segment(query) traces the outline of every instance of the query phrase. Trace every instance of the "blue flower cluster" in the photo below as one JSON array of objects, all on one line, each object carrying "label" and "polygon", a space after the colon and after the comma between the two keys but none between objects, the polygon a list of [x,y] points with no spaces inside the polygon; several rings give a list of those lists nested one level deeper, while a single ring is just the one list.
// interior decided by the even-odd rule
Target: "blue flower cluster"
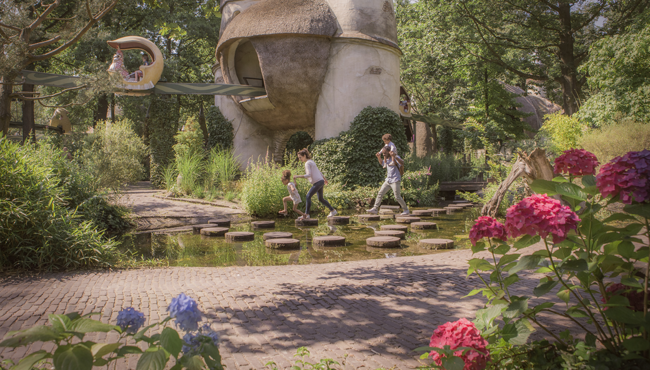
[{"label": "blue flower cluster", "polygon": [[201,313],[198,309],[197,303],[191,298],[182,293],[177,298],[173,298],[171,303],[167,309],[170,313],[170,317],[174,318],[179,328],[186,331],[196,331],[198,328],[198,322],[202,320]]},{"label": "blue flower cluster", "polygon": [[219,342],[219,336],[207,323],[200,328],[198,333],[194,334],[188,333],[183,336],[183,341],[187,344],[182,347],[182,351],[186,354],[193,350],[197,351],[202,343],[210,342],[214,345],[217,346]]},{"label": "blue flower cluster", "polygon": [[129,307],[122,310],[118,313],[117,321],[117,325],[121,327],[122,330],[126,330],[127,333],[131,333],[133,334],[137,332],[139,328],[143,326],[145,322],[145,317],[143,313],[136,310],[132,307]]}]

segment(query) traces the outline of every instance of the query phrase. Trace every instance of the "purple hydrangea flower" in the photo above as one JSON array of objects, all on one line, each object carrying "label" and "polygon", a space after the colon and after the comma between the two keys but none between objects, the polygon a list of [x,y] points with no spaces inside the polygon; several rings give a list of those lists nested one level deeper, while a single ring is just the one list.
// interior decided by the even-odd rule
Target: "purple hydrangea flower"
[{"label": "purple hydrangea flower", "polygon": [[132,307],[129,307],[122,310],[118,313],[117,321],[117,325],[121,327],[122,330],[126,330],[127,333],[131,333],[133,334],[137,332],[139,328],[143,326],[145,322],[145,317],[143,313],[136,310]]},{"label": "purple hydrangea flower", "polygon": [[167,309],[170,313],[170,317],[174,318],[179,328],[186,331],[194,331],[198,329],[198,322],[202,320],[201,313],[198,309],[197,303],[191,298],[182,293],[175,298],[173,298],[171,303]]},{"label": "purple hydrangea flower", "polygon": [[201,344],[210,341],[213,345],[217,346],[219,342],[219,336],[207,323],[200,328],[198,333],[194,334],[188,333],[183,336],[183,341],[188,345],[183,345],[182,351],[186,354],[194,350],[198,350]]}]

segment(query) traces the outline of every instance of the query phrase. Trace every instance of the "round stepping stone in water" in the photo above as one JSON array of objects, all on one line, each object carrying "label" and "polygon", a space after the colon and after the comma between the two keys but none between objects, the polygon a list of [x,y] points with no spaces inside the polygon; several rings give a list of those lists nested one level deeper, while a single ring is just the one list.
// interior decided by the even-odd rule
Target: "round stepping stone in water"
[{"label": "round stepping stone in water", "polygon": [[253,229],[271,228],[275,228],[275,221],[255,221],[250,223]]},{"label": "round stepping stone in water", "polygon": [[432,209],[428,209],[427,211],[432,212],[432,215],[435,216],[442,213],[446,213],[446,210],[443,208],[436,208]]},{"label": "round stepping stone in water", "polygon": [[201,229],[208,228],[212,228],[217,227],[213,224],[200,224],[198,225],[192,225],[193,234],[200,234]]},{"label": "round stepping stone in water", "polygon": [[380,216],[380,220],[393,220],[395,219],[395,215],[393,214],[383,214],[381,215]]},{"label": "round stepping stone in water", "polygon": [[366,239],[366,244],[371,247],[388,248],[395,248],[400,247],[401,239],[397,237],[387,236],[377,236]]},{"label": "round stepping stone in water", "polygon": [[404,225],[382,225],[381,227],[380,225],[380,230],[385,231],[393,230],[394,231],[404,231],[404,232],[408,231],[408,226]]},{"label": "round stepping stone in water", "polygon": [[350,217],[346,216],[334,216],[328,218],[328,224],[331,225],[345,225],[349,224]]},{"label": "round stepping stone in water", "polygon": [[393,210],[389,209],[381,209],[377,212],[381,215],[392,215],[396,213]]},{"label": "round stepping stone in water", "polygon": [[231,221],[228,219],[213,219],[208,221],[208,224],[214,225],[216,227],[230,227],[231,225]]},{"label": "round stepping stone in water", "polygon": [[458,211],[462,210],[462,209],[450,207],[445,207],[445,210],[447,214],[451,214]]},{"label": "round stepping stone in water", "polygon": [[380,231],[375,231],[374,235],[378,237],[382,236],[397,237],[403,240],[405,239],[405,235],[406,233],[405,231],[393,230],[378,230]]},{"label": "round stepping stone in water", "polygon": [[436,223],[430,222],[415,222],[410,225],[412,230],[421,230],[436,229]]},{"label": "round stepping stone in water", "polygon": [[236,242],[253,241],[254,239],[254,233],[250,232],[227,232],[225,235],[226,241],[231,242]]},{"label": "round stepping stone in water", "polygon": [[410,213],[414,216],[422,216],[431,217],[432,215],[432,211],[426,210],[415,210]]},{"label": "round stepping stone in water", "polygon": [[316,246],[325,247],[345,246],[345,241],[346,241],[345,237],[339,236],[335,236],[317,236],[312,239],[312,244]]},{"label": "round stepping stone in water", "polygon": [[391,210],[396,211],[400,209],[400,206],[394,205],[382,205],[381,207],[380,205],[380,210]]},{"label": "round stepping stone in water", "polygon": [[268,232],[263,234],[263,240],[265,241],[271,239],[288,239],[293,237],[293,234],[289,232]]},{"label": "round stepping stone in water", "polygon": [[367,221],[365,222],[372,221],[380,221],[380,219],[381,219],[379,215],[367,214],[357,215],[359,221]]},{"label": "round stepping stone in water", "polygon": [[226,232],[228,232],[229,228],[225,227],[215,227],[211,228],[204,228],[200,230],[200,234],[206,236],[216,237],[217,236],[224,236]]},{"label": "round stepping stone in water", "polygon": [[293,249],[300,248],[300,240],[296,239],[288,238],[280,238],[278,239],[270,239],[265,241],[265,245],[270,248],[277,249]]},{"label": "round stepping stone in water", "polygon": [[303,226],[318,226],[318,220],[317,218],[303,219],[300,218],[295,220],[295,225],[296,227]]},{"label": "round stepping stone in water", "polygon": [[396,217],[395,221],[398,223],[406,224],[410,224],[414,222],[419,222],[422,220],[418,217],[402,216],[398,216],[400,217]]},{"label": "round stepping stone in water", "polygon": [[453,248],[454,244],[453,240],[445,239],[423,239],[419,241],[418,246],[423,248],[432,249],[446,249]]}]

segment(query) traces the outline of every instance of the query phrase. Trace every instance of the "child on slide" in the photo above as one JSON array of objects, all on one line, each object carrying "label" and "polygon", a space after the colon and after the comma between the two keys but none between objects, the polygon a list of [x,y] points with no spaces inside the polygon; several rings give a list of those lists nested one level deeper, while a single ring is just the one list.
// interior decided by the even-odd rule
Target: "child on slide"
[{"label": "child on slide", "polygon": [[298,204],[302,202],[301,198],[297,189],[294,182],[290,182],[291,178],[291,174],[290,170],[284,170],[281,178],[282,182],[287,188],[289,195],[283,198],[284,210],[279,211],[278,213],[283,215],[287,215],[287,202],[292,200],[293,204],[293,211],[297,213],[302,216],[305,214],[297,208]]}]

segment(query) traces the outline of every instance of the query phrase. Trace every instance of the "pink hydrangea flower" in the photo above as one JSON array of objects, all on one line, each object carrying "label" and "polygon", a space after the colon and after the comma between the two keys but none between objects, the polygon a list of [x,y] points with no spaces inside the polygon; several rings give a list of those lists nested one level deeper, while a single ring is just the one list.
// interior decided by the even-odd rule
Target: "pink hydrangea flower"
[{"label": "pink hydrangea flower", "polygon": [[635,200],[638,202],[646,202],[650,201],[650,150],[647,149],[639,152],[629,152],[623,156],[617,157],[608,163],[602,166],[597,177],[597,185],[601,193],[605,197],[609,195],[615,196],[619,195],[622,203],[630,204]]},{"label": "pink hydrangea flower", "polygon": [[[433,333],[430,343],[431,347],[443,348],[447,344],[452,350],[461,347],[466,347],[473,348],[481,352],[467,351],[463,356],[461,351],[456,351],[454,355],[462,358],[465,363],[464,370],[484,370],[490,358],[489,352],[485,347],[489,344],[480,334],[479,330],[475,327],[473,323],[464,318],[462,318],[455,322],[448,322],[438,327]],[[437,365],[442,366],[441,356],[433,350],[430,355]]]},{"label": "pink hydrangea flower", "polygon": [[[629,300],[630,304],[629,308],[634,311],[641,312],[644,310],[644,293],[637,291],[629,291],[633,289],[620,283],[616,283],[610,285],[606,290],[607,296],[617,295],[621,295],[625,297]],[[602,303],[607,303],[606,296],[601,299]],[[605,311],[608,307],[604,307]]]},{"label": "pink hydrangea flower", "polygon": [[506,230],[503,224],[502,224],[495,219],[491,217],[487,216],[480,216],[476,221],[469,234],[472,245],[476,246],[476,242],[483,238],[496,238],[505,241],[507,240]]},{"label": "pink hydrangea flower", "polygon": [[565,239],[569,230],[575,230],[580,219],[569,207],[561,205],[559,201],[549,197],[545,194],[535,194],[510,207],[507,211],[505,226],[509,236],[515,237],[526,234],[533,236],[538,235],[545,239],[551,233],[554,243],[559,243]]},{"label": "pink hydrangea flower", "polygon": [[563,152],[555,161],[554,173],[558,173],[567,174],[575,176],[579,176],[594,175],[596,167],[598,167],[599,163],[595,155],[583,149],[570,149]]}]

